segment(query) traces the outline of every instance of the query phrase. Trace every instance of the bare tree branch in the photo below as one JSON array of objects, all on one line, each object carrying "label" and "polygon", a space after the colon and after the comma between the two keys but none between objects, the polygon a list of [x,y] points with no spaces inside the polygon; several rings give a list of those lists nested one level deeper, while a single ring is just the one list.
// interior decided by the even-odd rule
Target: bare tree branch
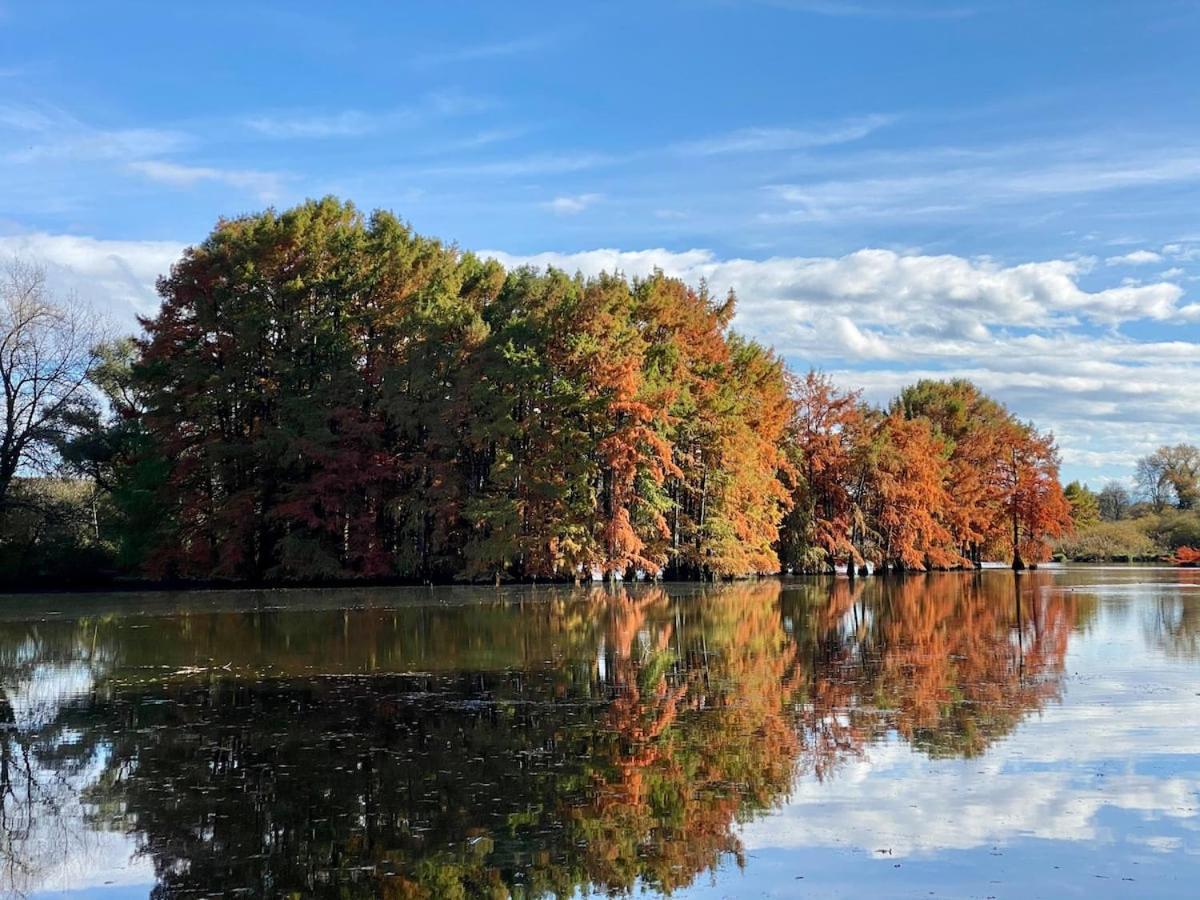
[{"label": "bare tree branch", "polygon": [[23,472],[47,471],[56,460],[55,444],[64,426],[64,417],[71,407],[87,398],[87,380],[97,360],[96,348],[102,337],[97,315],[74,298],[58,299],[50,295],[42,267],[18,258],[0,269],[0,418],[0,517],[7,510],[13,479]]}]

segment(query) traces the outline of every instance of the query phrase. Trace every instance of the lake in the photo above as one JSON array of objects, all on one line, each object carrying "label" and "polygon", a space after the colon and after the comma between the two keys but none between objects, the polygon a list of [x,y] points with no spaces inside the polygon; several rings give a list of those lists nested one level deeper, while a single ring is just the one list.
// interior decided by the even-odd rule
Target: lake
[{"label": "lake", "polygon": [[683,897],[1194,897],[1200,878],[1200,570],[1080,567],[868,579],[765,580],[727,585],[242,591],[0,598],[0,788],[3,792],[0,889],[11,895],[109,898],[231,896],[440,898],[578,896],[616,892]]}]

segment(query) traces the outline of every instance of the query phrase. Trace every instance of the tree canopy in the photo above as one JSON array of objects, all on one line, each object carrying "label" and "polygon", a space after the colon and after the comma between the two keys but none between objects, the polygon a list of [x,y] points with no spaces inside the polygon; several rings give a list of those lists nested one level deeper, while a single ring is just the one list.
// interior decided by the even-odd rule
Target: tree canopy
[{"label": "tree canopy", "polygon": [[73,405],[60,458],[93,486],[93,543],[112,547],[112,569],[157,579],[251,582],[589,580],[595,577],[707,579],[873,565],[881,571],[975,566],[985,557],[1011,559],[1017,567],[1046,558],[1050,539],[1071,528],[1071,509],[1059,486],[1055,442],[965,381],[921,381],[881,409],[816,373],[794,377],[772,351],[730,329],[737,301],[657,272],[645,278],[514,269],[418,234],[389,212],[364,215],[350,204],[330,198],[222,221],[160,280],[161,308],[141,322],[144,334],[91,349],[86,368],[98,399]]}]

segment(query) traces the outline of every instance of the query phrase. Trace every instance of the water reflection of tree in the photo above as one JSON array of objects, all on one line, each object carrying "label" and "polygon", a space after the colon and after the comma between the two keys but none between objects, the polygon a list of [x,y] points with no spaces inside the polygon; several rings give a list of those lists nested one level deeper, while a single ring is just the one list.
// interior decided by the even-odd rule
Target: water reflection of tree
[{"label": "water reflection of tree", "polygon": [[[570,896],[584,885],[611,892],[682,887],[723,859],[741,860],[736,826],[784,799],[800,764],[822,776],[884,734],[897,734],[934,755],[978,753],[1058,694],[1068,631],[1082,616],[1073,596],[1038,591],[1038,580],[941,575],[924,579],[811,582],[782,592],[778,581],[740,584],[678,598],[656,588],[604,588],[533,604],[312,613],[223,613],[87,626],[64,624],[50,636],[67,648],[87,644],[121,663],[80,697],[53,710],[53,728],[32,752],[49,770],[103,750],[104,772],[87,793],[95,827],[128,830],[155,865],[158,897],[239,887],[258,895],[433,897]],[[0,626],[0,669],[16,671],[4,653],[21,641]],[[32,806],[31,815],[54,819],[54,810]],[[20,750],[7,734],[5,754]],[[32,858],[19,847],[9,857]]]},{"label": "water reflection of tree", "polygon": [[812,596],[796,595],[797,617],[804,621],[810,663],[801,720],[806,742],[806,760],[819,776],[827,775],[841,760],[856,754],[870,742],[892,731],[931,756],[977,756],[1015,727],[1026,715],[1059,698],[1068,637],[1091,602],[1072,594],[1043,590],[1037,575],[1009,579],[967,574],[853,582],[831,581],[826,600],[814,603]]},{"label": "water reflection of tree", "polygon": [[[159,897],[233,885],[261,894],[422,897],[571,895],[582,884],[620,892],[641,883],[667,888],[685,884],[726,854],[738,855],[735,824],[778,800],[789,786],[798,745],[786,715],[795,653],[780,622],[777,584],[762,582],[679,604],[660,591],[601,591],[587,603],[588,617],[572,602],[549,613],[566,659],[492,670],[350,678],[267,677],[254,682],[219,670],[129,678],[63,713],[62,727],[83,730],[108,747],[109,768],[87,798],[97,806],[96,827],[112,823],[130,829],[156,867]],[[127,634],[130,650],[147,642],[143,634]]]},{"label": "water reflection of tree", "polygon": [[1200,573],[1195,570],[1182,570],[1173,574],[1178,581],[1180,588],[1156,592],[1152,612],[1143,622],[1147,643],[1160,648],[1170,656],[1185,659],[1200,659]]},{"label": "water reflection of tree", "polygon": [[98,765],[100,750],[90,734],[78,732],[68,724],[70,704],[77,704],[107,672],[112,658],[87,640],[87,634],[95,635],[98,623],[84,620],[68,630],[0,627],[0,871],[0,892],[19,897],[35,889],[49,868],[73,860],[84,865],[91,850],[90,832],[81,825],[85,812],[79,802],[80,789]]}]

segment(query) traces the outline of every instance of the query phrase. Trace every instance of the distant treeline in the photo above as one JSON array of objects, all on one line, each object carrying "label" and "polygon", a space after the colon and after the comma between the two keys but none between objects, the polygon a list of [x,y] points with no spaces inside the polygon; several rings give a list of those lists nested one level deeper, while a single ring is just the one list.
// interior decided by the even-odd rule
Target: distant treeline
[{"label": "distant treeline", "polygon": [[[108,574],[162,580],[265,582],[587,579],[595,576],[713,578],[832,569],[917,570],[1005,559],[1019,567],[1048,557],[1051,541],[1071,527],[1070,507],[1060,487],[1054,442],[964,381],[919,382],[882,410],[838,390],[822,375],[792,376],[772,351],[731,331],[735,300],[657,273],[646,279],[505,268],[413,232],[388,212],[365,217],[348,204],[329,199],[222,222],[158,283],[163,305],[138,338],[103,342],[59,365],[62,384],[43,398],[35,427],[7,426],[0,463],[3,568],[10,581]],[[23,266],[8,278],[3,328],[15,344],[52,343],[56,326],[77,320],[47,298],[35,270]],[[31,358],[3,362],[5,384],[18,383]],[[48,313],[30,318],[30,296]]]},{"label": "distant treeline", "polygon": [[1074,530],[1057,542],[1054,551],[1056,557],[1067,560],[1092,562],[1119,561],[1127,562],[1164,560],[1177,565],[1200,565],[1200,468],[1200,449],[1190,443],[1163,446],[1138,460],[1136,467],[1136,496],[1120,483],[1110,483],[1097,493],[1076,481],[1066,486],[1065,495],[1071,505]]}]

